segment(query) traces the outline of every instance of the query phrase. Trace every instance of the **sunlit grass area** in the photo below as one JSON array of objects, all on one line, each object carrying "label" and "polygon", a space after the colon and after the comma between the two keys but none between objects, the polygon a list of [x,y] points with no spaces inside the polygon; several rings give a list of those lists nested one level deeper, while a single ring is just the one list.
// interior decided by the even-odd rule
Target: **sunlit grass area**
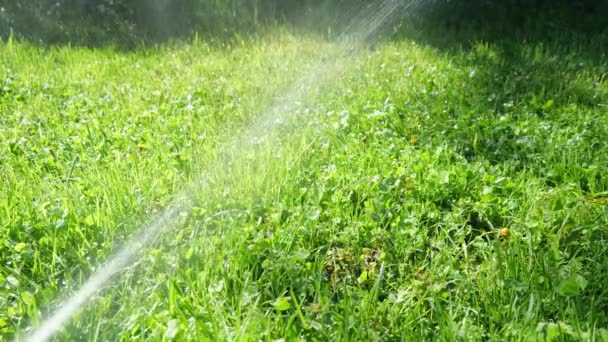
[{"label": "sunlit grass area", "polygon": [[[122,51],[64,46],[44,47],[12,41],[0,44],[0,331],[7,340],[26,333],[83,283],[110,254],[203,174],[205,186],[193,194],[194,208],[182,212],[136,263],[123,272],[62,330],[57,340],[353,340],[515,340],[608,340],[608,248],[608,60],[594,52],[603,42],[580,38],[580,44],[487,41],[448,47],[422,40],[398,39],[382,41],[336,58],[336,76],[321,80],[287,106],[274,106],[301,78],[325,64],[333,45],[321,39],[283,32],[210,44],[197,40]],[[269,109],[286,120],[267,138],[255,143],[232,143]]]}]

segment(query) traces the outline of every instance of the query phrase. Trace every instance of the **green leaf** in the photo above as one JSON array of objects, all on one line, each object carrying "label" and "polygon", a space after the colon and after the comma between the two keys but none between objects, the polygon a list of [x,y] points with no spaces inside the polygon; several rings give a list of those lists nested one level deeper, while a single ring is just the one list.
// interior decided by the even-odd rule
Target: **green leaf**
[{"label": "green leaf", "polygon": [[95,222],[94,218],[90,215],[85,218],[85,224],[88,226],[92,226],[96,223]]},{"label": "green leaf", "polygon": [[274,306],[277,311],[285,311],[291,309],[290,298],[286,297],[280,297],[275,301]]},{"label": "green leaf", "polygon": [[225,281],[221,280],[219,282],[213,283],[208,286],[208,291],[214,293],[220,293],[224,288],[224,282]]},{"label": "green leaf", "polygon": [[35,298],[31,293],[27,292],[22,292],[21,294],[21,298],[26,305],[31,305],[35,304]]},{"label": "green leaf", "polygon": [[168,322],[167,327],[165,334],[168,340],[174,340],[176,336],[179,331],[179,322],[177,319],[173,319]]},{"label": "green leaf", "polygon": [[186,260],[190,260],[194,254],[194,250],[191,246],[186,252],[184,256]]},{"label": "green leaf", "polygon": [[6,282],[16,288],[18,288],[20,284],[19,280],[15,277],[12,275],[10,275],[5,278]]},{"label": "green leaf", "polygon": [[368,273],[367,271],[363,271],[360,275],[358,280],[359,280],[360,283],[364,283],[368,278]]},{"label": "green leaf", "polygon": [[26,243],[22,242],[14,246],[14,250],[19,253],[21,253],[26,247],[27,246]]},{"label": "green leaf", "polygon": [[558,289],[559,294],[565,296],[575,296],[579,295],[582,290],[587,287],[587,282],[585,278],[579,275],[577,275],[562,281],[559,286]]},{"label": "green leaf", "polygon": [[302,260],[306,260],[310,255],[310,252],[307,250],[303,248],[301,248],[295,253],[298,258]]}]

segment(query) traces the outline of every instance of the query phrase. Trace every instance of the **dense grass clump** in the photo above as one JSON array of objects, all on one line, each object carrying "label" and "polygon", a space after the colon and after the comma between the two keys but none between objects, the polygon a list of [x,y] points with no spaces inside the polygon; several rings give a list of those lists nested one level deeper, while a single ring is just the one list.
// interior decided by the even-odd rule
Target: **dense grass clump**
[{"label": "dense grass clump", "polygon": [[489,340],[608,340],[608,248],[608,62],[602,52],[603,36],[565,35],[550,41],[466,39],[466,44],[447,43],[442,37],[386,40],[338,58],[339,75],[290,100],[289,113],[274,112],[287,118],[271,137],[239,149],[223,150],[297,80],[326,61],[334,46],[321,39],[278,32],[259,38],[237,38],[213,45],[197,40],[125,51],[64,47],[43,48],[11,40],[0,44],[0,263],[0,332],[7,340],[38,324],[62,297],[74,291],[110,254],[203,173],[207,186],[194,195],[195,207],[181,216],[142,257],[63,329],[58,340],[277,340]]}]

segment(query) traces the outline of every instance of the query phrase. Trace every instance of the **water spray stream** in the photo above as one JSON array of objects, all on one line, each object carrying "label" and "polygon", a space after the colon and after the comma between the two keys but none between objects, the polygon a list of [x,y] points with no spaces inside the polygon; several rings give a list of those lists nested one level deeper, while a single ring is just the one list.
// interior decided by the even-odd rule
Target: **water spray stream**
[{"label": "water spray stream", "polygon": [[[332,51],[328,51],[324,62],[313,65],[307,74],[292,86],[279,101],[268,108],[263,115],[233,141],[224,146],[223,150],[228,151],[252,147],[254,140],[264,138],[279,123],[282,114],[287,115],[295,111],[297,104],[311,88],[337,76],[341,70],[338,62],[346,53],[356,51],[359,45],[384,26],[397,11],[405,11],[420,0],[383,0],[370,3],[352,18]],[[77,311],[84,307],[93,296],[111,281],[115,275],[135,262],[143,249],[156,239],[164,229],[179,219],[181,213],[189,213],[193,205],[192,195],[206,186],[206,178],[203,174],[200,179],[176,197],[172,203],[129,241],[88,279],[77,292],[60,304],[58,309],[54,312],[36,329],[25,339],[29,341],[46,341],[52,338]],[[222,163],[222,156],[218,160]]]}]

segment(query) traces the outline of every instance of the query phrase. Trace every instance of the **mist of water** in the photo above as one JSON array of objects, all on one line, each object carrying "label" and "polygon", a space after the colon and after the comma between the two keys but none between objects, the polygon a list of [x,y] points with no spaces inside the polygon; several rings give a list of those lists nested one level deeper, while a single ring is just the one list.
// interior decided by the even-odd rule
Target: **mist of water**
[{"label": "mist of water", "polygon": [[[293,115],[299,102],[311,89],[337,76],[341,70],[339,60],[347,53],[351,54],[359,50],[361,43],[367,40],[388,22],[391,17],[397,13],[402,13],[420,0],[384,0],[371,2],[350,19],[345,31],[325,54],[323,60],[313,64],[303,78],[297,81],[247,129],[235,139],[223,146],[223,150],[232,152],[236,156],[242,149],[251,148],[254,141],[265,138],[279,122],[282,115]],[[70,296],[37,328],[25,339],[29,341],[46,341],[53,337],[75,313],[85,306],[92,297],[112,280],[116,274],[133,264],[140,255],[142,250],[158,237],[163,230],[178,221],[181,213],[189,213],[193,205],[193,194],[197,194],[206,184],[206,178],[203,174],[200,179],[176,197],[174,201],[147,225],[145,226],[87,280],[77,292]],[[218,163],[223,162],[220,156]]]}]

